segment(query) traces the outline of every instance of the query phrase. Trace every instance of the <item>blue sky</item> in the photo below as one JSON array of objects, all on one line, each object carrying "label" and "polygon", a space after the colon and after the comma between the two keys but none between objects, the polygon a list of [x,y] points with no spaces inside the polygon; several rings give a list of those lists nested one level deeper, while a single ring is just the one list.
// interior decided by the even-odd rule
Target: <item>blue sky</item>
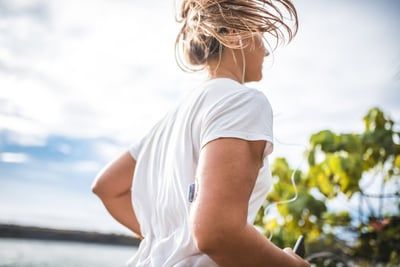
[{"label": "blue sky", "polygon": [[[103,166],[143,135],[159,119],[183,97],[186,92],[202,81],[203,74],[187,74],[180,71],[174,62],[173,43],[179,27],[174,20],[173,1],[79,0],[0,0],[0,222],[7,222],[104,231],[128,232],[112,220],[90,190],[90,185],[96,174]],[[300,16],[300,28],[297,37],[286,47],[280,49],[266,61],[263,81],[249,85],[264,92],[273,106],[275,147],[270,162],[277,156],[286,156],[294,167],[298,165],[310,134],[323,129],[345,132],[362,131],[362,117],[371,106],[378,106],[398,122],[400,118],[400,33],[400,3],[395,0],[371,1],[322,0],[318,1],[295,1]],[[338,209],[346,202],[342,201],[330,204]]]}]

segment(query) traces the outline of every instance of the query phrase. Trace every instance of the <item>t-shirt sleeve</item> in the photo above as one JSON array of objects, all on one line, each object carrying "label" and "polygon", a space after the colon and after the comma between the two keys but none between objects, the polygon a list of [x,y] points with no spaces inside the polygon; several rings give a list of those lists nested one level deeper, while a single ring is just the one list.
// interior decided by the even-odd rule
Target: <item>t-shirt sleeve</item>
[{"label": "t-shirt sleeve", "polygon": [[136,160],[138,159],[138,156],[140,151],[142,147],[144,142],[145,136],[140,137],[137,141],[133,142],[129,145],[128,151],[132,157]]},{"label": "t-shirt sleeve", "polygon": [[136,160],[138,159],[139,154],[143,147],[145,143],[146,139],[148,139],[148,137],[160,124],[163,120],[164,118],[160,119],[152,126],[152,128],[148,131],[137,140],[133,142],[129,145],[128,150],[132,157]]},{"label": "t-shirt sleeve", "polygon": [[246,89],[248,90],[238,91],[228,96],[224,97],[211,107],[207,113],[203,118],[200,140],[200,149],[209,142],[220,137],[233,137],[252,141],[257,140],[266,140],[267,142],[264,151],[263,158],[273,152],[273,112],[270,104],[266,96],[261,92],[255,89]]}]

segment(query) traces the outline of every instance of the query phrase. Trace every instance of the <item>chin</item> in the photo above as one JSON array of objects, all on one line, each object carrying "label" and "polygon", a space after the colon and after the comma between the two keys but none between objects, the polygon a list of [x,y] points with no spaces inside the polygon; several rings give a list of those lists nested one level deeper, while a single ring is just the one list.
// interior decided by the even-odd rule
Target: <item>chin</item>
[{"label": "chin", "polygon": [[248,82],[255,82],[262,81],[260,80],[264,77],[263,76],[261,72],[260,74],[248,77],[245,78],[245,79],[246,84]]},{"label": "chin", "polygon": [[263,77],[261,73],[257,78],[256,76],[256,79],[253,80],[257,82],[260,81],[261,81]]}]

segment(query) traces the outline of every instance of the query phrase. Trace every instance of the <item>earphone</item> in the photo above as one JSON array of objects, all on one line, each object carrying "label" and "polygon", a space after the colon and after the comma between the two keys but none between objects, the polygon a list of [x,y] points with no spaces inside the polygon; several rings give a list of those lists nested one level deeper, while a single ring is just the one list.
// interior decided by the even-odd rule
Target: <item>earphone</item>
[{"label": "earphone", "polygon": [[245,79],[245,72],[246,66],[246,62],[243,50],[243,47],[242,36],[239,35],[239,42],[241,49],[242,59],[243,63],[242,78],[242,83],[244,83]]},{"label": "earphone", "polygon": [[[264,212],[263,217],[267,216],[268,211],[273,207],[276,207],[277,205],[290,203],[296,201],[298,197],[298,190],[296,185],[294,176],[297,171],[299,170],[303,163],[305,159],[303,157],[300,163],[292,173],[291,178],[291,183],[293,186],[295,193],[294,197],[291,198],[287,200],[277,201],[278,202],[268,204],[264,209]],[[301,146],[306,149],[308,148],[304,145],[298,144],[294,144],[284,143],[280,141],[275,137],[274,136],[274,140],[281,144],[286,145],[296,146]],[[268,238],[270,241],[273,235],[271,232],[270,235]]]}]

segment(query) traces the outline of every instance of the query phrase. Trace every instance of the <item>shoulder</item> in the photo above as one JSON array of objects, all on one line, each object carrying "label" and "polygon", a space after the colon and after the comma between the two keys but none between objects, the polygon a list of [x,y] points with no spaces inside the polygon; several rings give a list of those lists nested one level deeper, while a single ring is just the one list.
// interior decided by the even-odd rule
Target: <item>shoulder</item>
[{"label": "shoulder", "polygon": [[244,86],[242,88],[232,91],[224,95],[215,103],[215,107],[233,108],[235,107],[242,110],[252,110],[265,111],[272,112],[272,107],[267,97],[264,93],[257,89]]},{"label": "shoulder", "polygon": [[271,106],[269,101],[267,97],[264,93],[259,90],[239,83],[230,79],[217,79],[213,81],[208,81],[205,85],[203,89],[204,96],[204,100],[210,108],[225,104],[230,104],[233,102],[253,104],[258,104],[262,105]]},{"label": "shoulder", "polygon": [[270,102],[268,98],[265,93],[257,89],[249,87],[247,87],[247,93],[249,98],[263,106],[267,107],[267,108],[272,110],[272,107]]}]

